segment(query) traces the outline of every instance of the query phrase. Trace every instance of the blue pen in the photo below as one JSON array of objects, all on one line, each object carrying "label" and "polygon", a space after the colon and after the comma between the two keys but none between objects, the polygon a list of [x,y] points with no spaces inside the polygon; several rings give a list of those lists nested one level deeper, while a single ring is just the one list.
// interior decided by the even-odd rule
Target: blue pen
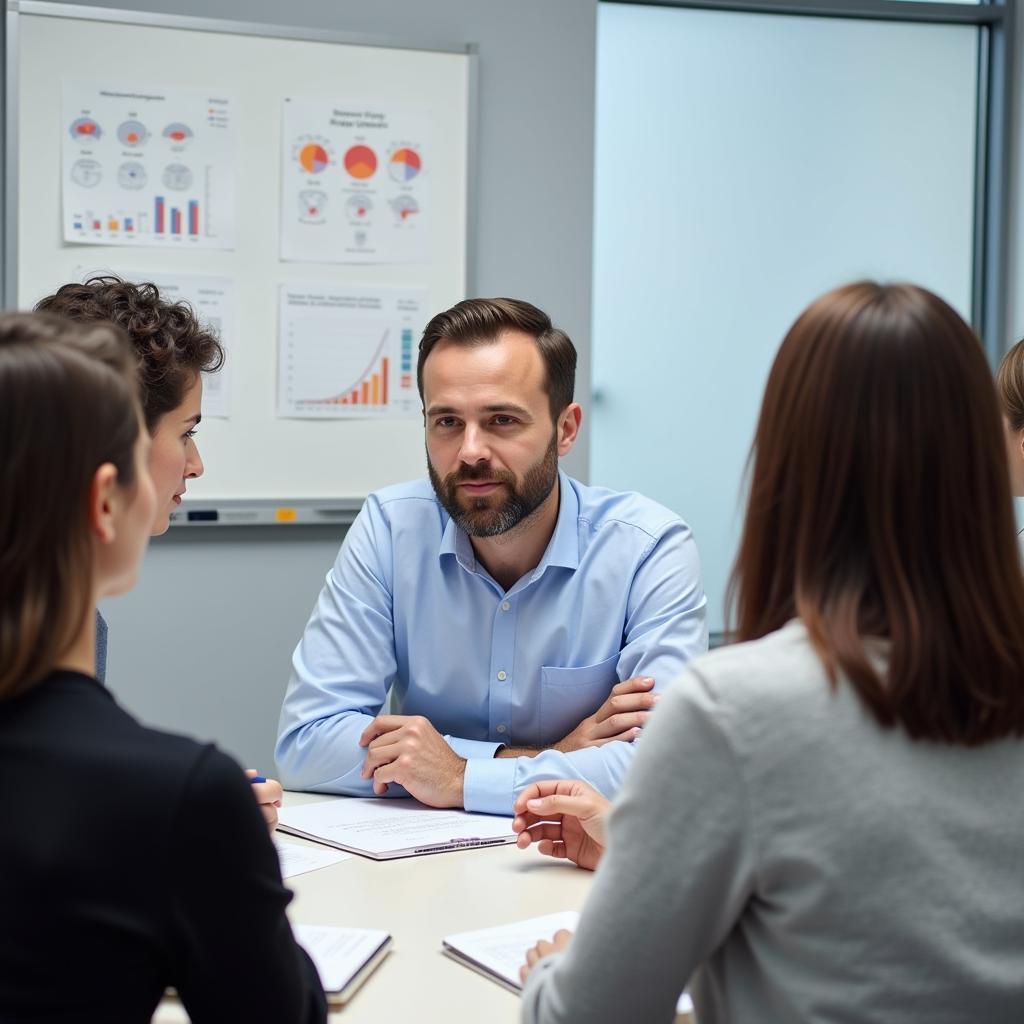
[{"label": "blue pen", "polygon": [[264,783],[267,781],[266,777],[255,775],[250,778],[250,782],[253,784],[259,784]]}]

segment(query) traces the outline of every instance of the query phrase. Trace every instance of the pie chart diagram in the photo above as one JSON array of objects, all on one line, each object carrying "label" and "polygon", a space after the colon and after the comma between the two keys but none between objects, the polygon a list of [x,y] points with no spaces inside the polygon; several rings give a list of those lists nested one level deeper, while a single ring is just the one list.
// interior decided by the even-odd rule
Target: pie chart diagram
[{"label": "pie chart diagram", "polygon": [[140,121],[134,120],[126,120],[120,124],[117,130],[117,136],[122,145],[131,148],[135,148],[144,144],[148,138],[148,131]]},{"label": "pie chart diagram", "polygon": [[175,148],[183,148],[193,137],[193,132],[186,124],[179,122],[172,122],[165,127],[162,133],[163,138],[169,142]]},{"label": "pie chart diagram", "polygon": [[389,174],[395,181],[402,182],[410,181],[419,174],[422,166],[420,155],[413,149],[405,147],[399,149],[392,154],[389,161]]},{"label": "pie chart diagram", "polygon": [[97,140],[101,137],[102,133],[100,126],[94,119],[86,117],[82,117],[73,121],[69,128],[71,137],[81,142],[91,142]]},{"label": "pie chart diagram", "polygon": [[70,175],[73,181],[81,187],[90,188],[98,185],[102,178],[102,166],[98,161],[86,158],[80,158],[71,166]]},{"label": "pie chart diagram", "polygon": [[377,156],[370,147],[363,145],[357,145],[348,149],[344,157],[344,165],[349,174],[354,178],[363,180],[371,177],[377,169]]},{"label": "pie chart diagram", "polygon": [[302,168],[309,174],[320,174],[329,165],[329,154],[323,146],[317,143],[308,143],[301,148],[298,155],[298,160]]},{"label": "pie chart diagram", "polygon": [[147,179],[146,171],[142,164],[134,161],[128,161],[121,165],[118,172],[118,180],[121,187],[137,191],[145,186]]}]

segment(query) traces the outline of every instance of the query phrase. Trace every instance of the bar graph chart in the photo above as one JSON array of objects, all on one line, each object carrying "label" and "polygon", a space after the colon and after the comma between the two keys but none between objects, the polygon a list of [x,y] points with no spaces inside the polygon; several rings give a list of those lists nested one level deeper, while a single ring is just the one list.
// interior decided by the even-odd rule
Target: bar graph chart
[{"label": "bar graph chart", "polygon": [[[364,293],[326,292],[282,286],[278,403],[280,416],[307,418],[380,417],[418,413],[419,402],[412,375],[413,328],[409,324],[414,308],[418,324],[421,290],[369,289]],[[415,296],[403,307],[399,296]]]},{"label": "bar graph chart", "polygon": [[154,234],[163,235],[167,234],[180,236],[185,235],[196,237],[200,235],[200,205],[198,200],[190,200],[184,212],[181,206],[168,206],[165,197],[159,195],[154,198]]}]

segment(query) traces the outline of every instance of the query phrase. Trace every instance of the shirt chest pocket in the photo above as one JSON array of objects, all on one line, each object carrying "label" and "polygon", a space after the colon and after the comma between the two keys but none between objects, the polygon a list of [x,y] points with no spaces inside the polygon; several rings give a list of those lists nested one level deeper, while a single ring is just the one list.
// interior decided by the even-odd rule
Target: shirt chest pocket
[{"label": "shirt chest pocket", "polygon": [[594,665],[570,668],[560,667],[541,667],[540,720],[543,743],[552,744],[565,737],[585,718],[594,713],[609,695],[612,688],[618,681],[616,669],[619,652]]}]

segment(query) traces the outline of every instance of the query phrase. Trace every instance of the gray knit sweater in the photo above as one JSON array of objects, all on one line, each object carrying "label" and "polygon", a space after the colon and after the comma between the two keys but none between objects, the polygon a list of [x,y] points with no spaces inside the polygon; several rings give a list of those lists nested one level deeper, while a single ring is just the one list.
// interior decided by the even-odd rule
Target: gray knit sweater
[{"label": "gray knit sweater", "polygon": [[1008,740],[973,749],[911,740],[901,731],[879,729],[848,685],[831,690],[802,624],[796,621],[760,641],[716,651],[698,659],[662,699],[646,731],[609,823],[609,843],[572,946],[531,973],[522,999],[524,1022],[668,1022],[683,985],[690,982],[700,1024],[919,1024],[1020,1024],[1024,1019],[1024,741]]}]

